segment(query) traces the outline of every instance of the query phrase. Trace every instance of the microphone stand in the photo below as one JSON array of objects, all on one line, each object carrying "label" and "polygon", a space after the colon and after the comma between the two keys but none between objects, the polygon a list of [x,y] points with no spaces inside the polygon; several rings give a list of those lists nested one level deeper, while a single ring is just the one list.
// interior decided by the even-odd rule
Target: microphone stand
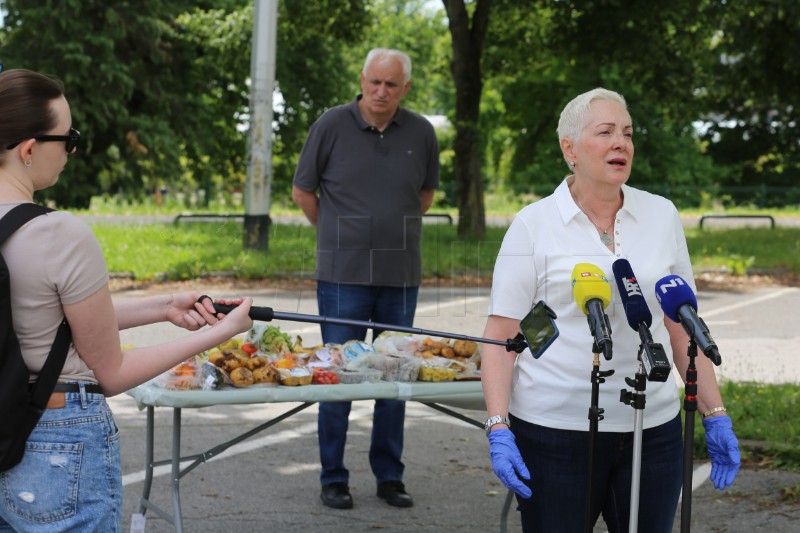
[{"label": "microphone stand", "polygon": [[[351,326],[394,331],[421,335],[436,336],[459,340],[466,340],[481,343],[504,346],[507,351],[521,353],[528,346],[522,333],[518,333],[515,338],[504,341],[458,334],[397,325],[356,320],[304,314],[280,312],[269,307],[251,306],[249,316],[254,320],[270,322],[274,319],[279,319],[296,322]],[[227,314],[237,307],[214,303],[215,312]],[[202,301],[209,296],[200,296],[198,301]]]},{"label": "microphone stand", "polygon": [[686,373],[684,404],[685,415],[684,428],[683,473],[681,511],[681,533],[689,533],[690,529],[692,498],[693,459],[695,416],[697,409],[697,372],[695,364],[695,359],[697,355],[697,344],[691,336],[687,352],[689,363]]},{"label": "microphone stand", "polygon": [[614,374],[614,370],[600,371],[600,352],[602,352],[595,341],[592,348],[594,354],[593,367],[590,378],[592,383],[591,402],[588,417],[590,422],[588,462],[587,491],[585,510],[585,533],[591,533],[593,529],[592,516],[593,485],[594,477],[594,465],[596,453],[596,438],[598,431],[598,422],[603,419],[604,409],[598,407],[599,399],[599,384],[604,383],[606,378]]},{"label": "microphone stand", "polygon": [[633,457],[631,491],[631,503],[629,523],[629,533],[638,533],[638,515],[640,483],[643,425],[643,411],[645,407],[646,374],[642,360],[643,345],[641,345],[638,356],[639,366],[635,376],[635,380],[626,377],[625,381],[629,386],[634,387],[635,393],[622,388],[620,392],[620,401],[633,407],[635,411],[633,439]]}]

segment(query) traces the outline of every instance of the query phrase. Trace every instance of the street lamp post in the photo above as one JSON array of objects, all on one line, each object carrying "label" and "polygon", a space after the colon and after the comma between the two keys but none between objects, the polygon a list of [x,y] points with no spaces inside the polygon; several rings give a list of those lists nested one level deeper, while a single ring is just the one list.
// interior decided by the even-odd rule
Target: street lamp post
[{"label": "street lamp post", "polygon": [[271,197],[272,169],[272,96],[274,91],[278,0],[255,0],[251,60],[250,126],[248,144],[248,163],[246,188],[244,196],[244,249],[267,250],[271,220],[269,216]]}]

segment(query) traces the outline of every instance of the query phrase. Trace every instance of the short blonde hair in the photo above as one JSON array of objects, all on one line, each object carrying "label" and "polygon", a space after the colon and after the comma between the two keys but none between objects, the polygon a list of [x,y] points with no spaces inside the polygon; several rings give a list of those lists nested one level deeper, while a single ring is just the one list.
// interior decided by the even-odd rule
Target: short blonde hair
[{"label": "short blonde hair", "polygon": [[592,102],[596,100],[605,100],[615,102],[619,104],[627,111],[627,105],[623,96],[613,91],[599,87],[579,95],[569,102],[562,111],[559,120],[557,130],[559,141],[566,138],[576,143],[587,123],[589,111]]}]

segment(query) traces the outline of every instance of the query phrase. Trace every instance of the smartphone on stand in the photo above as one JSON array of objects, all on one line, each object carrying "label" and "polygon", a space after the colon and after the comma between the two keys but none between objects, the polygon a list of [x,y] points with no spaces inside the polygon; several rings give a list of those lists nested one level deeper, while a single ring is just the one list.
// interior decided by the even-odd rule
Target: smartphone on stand
[{"label": "smartphone on stand", "polygon": [[555,312],[541,299],[522,320],[520,324],[521,331],[533,357],[538,359],[555,340],[559,334],[555,321],[557,317]]}]

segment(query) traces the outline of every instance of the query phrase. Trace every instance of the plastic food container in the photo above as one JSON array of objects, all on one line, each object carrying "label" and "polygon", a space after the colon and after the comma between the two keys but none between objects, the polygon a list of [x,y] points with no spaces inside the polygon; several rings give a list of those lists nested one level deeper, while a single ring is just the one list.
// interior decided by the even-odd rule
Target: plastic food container
[{"label": "plastic food container", "polygon": [[281,384],[288,386],[296,386],[309,385],[312,381],[312,375],[306,368],[293,368],[291,369],[278,369]]},{"label": "plastic food container", "polygon": [[382,379],[386,381],[401,382],[409,382],[416,381],[422,362],[421,358],[415,357],[398,357],[382,354],[375,354],[371,360],[371,366],[382,371]]},{"label": "plastic food container", "polygon": [[336,369],[334,371],[342,384],[373,383],[380,381],[382,373],[380,370],[364,369],[357,371],[342,369]]},{"label": "plastic food container", "polygon": [[456,373],[454,369],[450,368],[436,367],[426,367],[424,366],[420,368],[417,379],[421,381],[437,382],[448,381],[454,381]]}]

